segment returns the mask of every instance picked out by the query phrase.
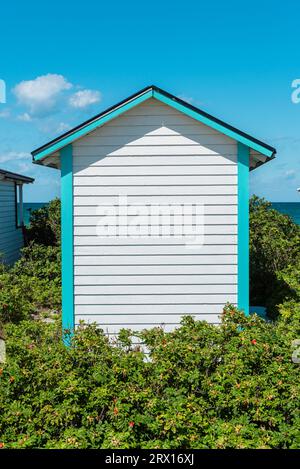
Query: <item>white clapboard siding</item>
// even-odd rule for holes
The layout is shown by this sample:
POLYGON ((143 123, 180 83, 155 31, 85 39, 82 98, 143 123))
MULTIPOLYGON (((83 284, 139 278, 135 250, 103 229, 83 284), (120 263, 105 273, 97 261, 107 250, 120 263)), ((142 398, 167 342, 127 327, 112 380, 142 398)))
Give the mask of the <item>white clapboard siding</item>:
POLYGON ((169 331, 179 324, 182 315, 187 314, 217 324, 225 302, 237 303, 237 145, 235 141, 163 104, 150 99, 73 143, 74 245, 74 286, 75 324, 80 321, 95 322, 110 335, 116 334, 123 326, 138 330, 165 323, 169 331), (176 217, 146 216, 151 204, 159 205, 185 205, 183 213, 190 214, 190 221, 176 217), (119 196, 123 197, 121 204, 126 205, 127 217, 118 215, 119 196), (199 208, 195 217, 194 205, 204 206, 199 208), (138 221, 139 227, 133 226, 138 221))
POLYGON ((174 294, 168 295, 159 294, 143 295, 82 295, 75 295, 75 305, 136 305, 161 304, 174 305, 172 304, 180 305, 217 304, 221 303, 225 304, 227 301, 234 302, 236 298, 236 294, 213 294, 185 295, 181 294, 175 295, 174 294))
MULTIPOLYGON (((130 216, 116 215, 90 216, 74 216, 74 226, 90 226, 95 227, 99 225, 118 226, 129 225, 133 223, 142 226, 151 224, 152 226, 161 225, 182 225, 185 216, 178 215, 172 216, 173 214, 161 216, 148 215, 128 215, 130 216), (170 223, 168 220, 169 217, 170 223)), ((222 215, 198 215, 186 214, 185 217, 187 223, 204 224, 217 225, 230 224, 228 225, 236 224, 236 215, 228 215, 230 214, 222 215)))
POLYGON ((122 286, 132 286, 136 287, 142 285, 161 286, 176 287, 181 286, 182 288, 186 287, 205 288, 208 286, 215 289, 215 285, 236 285, 237 279, 235 274, 213 275, 215 274, 199 275, 182 275, 178 274, 160 275, 155 274, 149 275, 117 275, 105 275, 105 273, 101 275, 75 275, 75 286, 113 286, 117 285, 122 286))
POLYGON ((218 131, 205 125, 199 127, 199 123, 193 124, 181 123, 172 125, 172 127, 167 127, 163 125, 149 124, 141 124, 137 127, 129 124, 127 126, 126 121, 119 125, 113 125, 109 124, 101 127, 97 130, 97 137, 104 136, 102 137, 119 136, 134 137, 138 138, 142 135, 152 136, 150 135, 163 135, 167 136, 171 135, 182 135, 183 133, 187 136, 212 135, 218 135, 218 131), (183 130, 183 124, 184 126, 184 133, 183 130))
POLYGON ((114 285, 94 285, 86 286, 88 285, 75 286, 75 295, 107 295, 111 296, 118 295, 161 295, 168 295, 172 294, 177 295, 190 294, 188 295, 207 294, 214 294, 217 287, 219 294, 237 294, 237 285, 222 284, 208 285, 162 285, 121 285, 117 287, 114 285))
POLYGON ((86 256, 75 256, 74 266, 113 266, 132 265, 130 266, 141 265, 200 265, 216 265, 233 264, 237 262, 236 256, 232 254, 208 255, 198 254, 194 254, 160 255, 122 255, 86 256))
MULTIPOLYGON (((181 215, 181 214, 190 215, 199 214, 204 215, 224 215, 220 212, 221 208, 219 206, 215 207, 192 204, 149 204, 124 204, 120 203, 119 205, 105 205, 103 204, 98 207, 94 206, 85 209, 94 211, 91 215, 98 216, 131 216, 142 215, 144 216, 172 214, 181 215)), ((82 218, 83 218, 91 214, 85 213, 81 213, 82 218)), ((225 210, 232 210, 233 205, 225 210)), ((82 211, 84 209, 78 209, 82 211)))
POLYGON ((102 146, 100 147, 109 146, 107 147, 124 146, 130 147, 137 146, 155 146, 194 145, 198 146, 200 144, 204 146, 207 145, 222 145, 227 144, 232 146, 232 140, 220 134, 210 135, 195 135, 191 136, 185 135, 145 135, 137 138, 133 137, 113 135, 114 136, 108 136, 89 134, 91 135, 78 141, 78 147, 102 146))
MULTIPOLYGON (((114 215, 113 214, 117 215, 120 211, 118 205, 101 205, 97 206, 96 205, 92 206, 74 206, 74 216, 78 219, 77 217, 80 216, 87 218, 91 216, 114 215)), ((214 205, 204 206, 203 211, 205 215, 214 215, 237 214, 237 206, 234 204, 230 205, 223 205, 225 206, 214 205)), ((138 205, 130 205, 126 206, 126 211, 127 215, 134 215, 139 214, 139 210, 144 208, 146 204, 142 204, 138 205)), ((185 208, 184 214, 189 210, 190 213, 195 213, 195 205, 191 205, 185 204, 184 210, 185 208)), ((147 205, 151 210, 151 204, 147 205)), ((176 204, 175 207, 179 207, 176 204)))
POLYGON ((237 184, 237 175, 206 175, 202 176, 196 175, 181 175, 149 176, 119 176, 74 176, 74 184, 77 186, 81 186, 90 187, 94 185, 103 187, 130 186, 176 186, 174 187, 183 186, 212 186, 216 184, 221 186, 228 185, 232 186, 237 184))
POLYGON ((196 184, 194 185, 187 185, 153 186, 147 185, 125 186, 78 186, 74 185, 74 196, 91 196, 92 194, 95 196, 139 196, 147 196, 152 195, 156 196, 161 195, 165 195, 169 196, 172 195, 176 196, 181 195, 190 195, 194 196, 201 195, 237 195, 237 185, 212 185, 201 186, 196 184))
POLYGON ((142 155, 147 156, 163 156, 170 155, 174 156, 185 155, 231 155, 235 153, 236 149, 236 145, 226 144, 214 144, 208 145, 204 146, 200 145, 185 145, 181 147, 175 145, 155 146, 122 146, 118 148, 117 146, 106 146, 100 147, 96 145, 82 146, 76 146, 74 150, 74 156, 104 156, 138 156, 142 155))
POLYGON ((188 155, 184 155, 184 162, 182 158, 183 155, 147 156, 143 155, 127 156, 99 155, 96 151, 95 155, 85 154, 81 156, 76 156, 73 167, 75 176, 78 171, 91 167, 115 167, 113 166, 128 167, 128 172, 132 166, 136 167, 143 166, 166 166, 170 167, 183 165, 187 168, 190 166, 229 166, 231 167, 236 164, 237 160, 236 153, 224 155, 213 155, 204 153, 202 154, 190 156, 188 155))
POLYGON ((130 110, 122 116, 126 118, 130 116, 151 116, 155 115, 159 117, 163 116, 167 116, 171 115, 176 116, 180 115, 176 109, 170 107, 158 102, 153 99, 151 99, 141 106, 138 106, 130 110), (149 102, 152 105, 148 105, 149 102))
MULTIPOLYGON (((159 116, 168 115, 177 115, 181 116, 182 114, 174 108, 167 106, 163 103, 152 98, 143 103, 143 105, 134 107, 125 114, 122 115, 122 117, 133 116, 155 115, 159 116)), ((210 128, 204 125, 203 128, 209 130, 210 128)), ((211 130, 214 131, 214 129, 211 130)))
POLYGON ((215 274, 237 274, 237 264, 226 264, 210 265, 204 264, 202 265, 113 265, 105 266, 101 265, 95 266, 96 265, 86 266, 74 266, 75 275, 131 275, 129 274, 138 275, 168 275, 177 274, 186 275, 196 274, 200 275, 215 274))
MULTIPOLYGON (((205 314, 220 314, 223 309, 223 305, 219 304, 196 304, 198 305, 190 304, 152 304, 151 303, 142 305, 138 304, 112 305, 75 305, 75 316, 76 322, 81 315, 96 315, 109 314, 122 316, 136 313, 153 315, 158 314, 162 315, 167 313, 184 315, 205 314)), ((97 321, 97 317, 95 317, 95 321, 97 321)))
POLYGON ((172 175, 179 176, 185 175, 186 176, 191 176, 199 175, 197 176, 232 175, 237 175, 237 167, 235 164, 219 165, 215 167, 211 165, 192 165, 188 166, 180 165, 172 165, 146 165, 126 166, 122 165, 118 166, 88 166, 90 167, 79 166, 75 167, 74 176, 85 176, 83 177, 92 176, 92 177, 99 176, 105 177, 118 175, 121 176, 168 176, 172 175))
MULTIPOLYGON (((170 238, 174 237, 179 240, 183 239, 190 243, 190 236, 202 235, 203 239, 199 240, 199 243, 204 244, 206 235, 212 234, 216 235, 221 234, 237 234, 237 225, 230 224, 216 224, 214 225, 187 225, 169 226, 165 225, 165 238, 170 234, 170 238)), ((74 226, 74 236, 86 236, 97 237, 99 240, 102 237, 112 237, 115 235, 114 231, 114 227, 108 227, 108 228, 101 226, 98 227, 94 226, 74 226)), ((140 226, 137 234, 134 226, 127 225, 125 235, 136 239, 137 240, 150 236, 155 239, 155 234, 158 237, 162 237, 161 233, 164 226, 158 225, 152 225, 151 229, 147 226, 140 226)), ((122 226, 116 228, 117 234, 124 235, 122 231, 122 226)))
MULTIPOLYGON (((226 205, 233 205, 237 208, 237 195, 218 195, 213 194, 209 195, 158 195, 136 196, 126 196, 126 203, 135 205, 140 204, 146 205, 153 204, 151 205, 180 204, 186 204, 205 205, 205 211, 209 211, 209 206, 212 205, 222 208, 226 205)), ((74 202, 74 210, 78 207, 85 207, 92 206, 94 207, 112 205, 120 205, 121 202, 119 196, 76 196, 74 202)))
POLYGON ((195 260, 197 259, 197 255, 209 255, 232 254, 237 254, 237 248, 236 244, 205 245, 200 246, 192 250, 185 245, 138 245, 130 244, 132 245, 124 244, 126 245, 98 246, 74 246, 74 253, 76 257, 93 256, 122 256, 126 255, 141 256, 145 256, 145 250, 147 251, 147 255, 159 256, 164 255, 184 255, 195 256, 195 260))
MULTIPOLYGON (((118 236, 103 237, 93 236, 74 236, 74 246, 80 246, 84 247, 88 250, 91 245, 91 247, 98 246, 161 246, 166 245, 171 246, 173 245, 185 248, 192 251, 201 249, 204 246, 214 246, 232 244, 237 244, 237 234, 220 234, 214 235, 205 233, 201 245, 191 246, 186 244, 184 240, 179 240, 174 237, 167 237, 157 236, 145 237, 138 239, 134 237, 126 237, 126 238, 118 236)), ((232 227, 236 230, 236 226, 232 227)))
MULTIPOLYGON (((111 120, 106 126, 113 127, 123 127, 132 126, 136 128, 140 126, 142 127, 147 126, 153 126, 156 128, 163 127, 174 128, 171 126, 181 126, 195 124, 196 121, 174 110, 174 113, 170 115, 159 115, 159 111, 152 115, 142 116, 135 114, 134 109, 133 112, 129 111, 125 114, 116 119, 111 120)), ((199 124, 204 128, 207 129, 207 126, 199 124)))

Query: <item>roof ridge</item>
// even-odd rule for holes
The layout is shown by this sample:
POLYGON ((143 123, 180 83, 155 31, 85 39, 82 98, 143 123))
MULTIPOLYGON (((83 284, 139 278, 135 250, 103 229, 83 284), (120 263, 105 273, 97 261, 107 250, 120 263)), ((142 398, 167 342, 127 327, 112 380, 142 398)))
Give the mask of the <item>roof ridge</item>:
POLYGON ((149 85, 141 90, 105 110, 71 129, 45 144, 32 151, 33 161, 36 162, 40 159, 45 157, 72 142, 72 136, 77 133, 77 139, 84 135, 84 129, 87 128, 87 133, 93 130, 97 127, 96 123, 101 120, 107 121, 106 117, 113 113, 119 115, 129 109, 132 102, 136 101, 141 102, 152 97, 161 101, 170 106, 180 108, 179 111, 187 113, 191 117, 195 119, 202 120, 207 125, 215 128, 220 132, 226 134, 232 138, 241 142, 263 153, 269 158, 274 156, 276 152, 275 148, 223 121, 179 98, 171 94, 155 85, 149 85), (125 108, 122 112, 118 112, 123 108, 125 108), (143 99, 146 94, 150 95, 143 99), (38 154, 39 158, 35 158, 38 154))

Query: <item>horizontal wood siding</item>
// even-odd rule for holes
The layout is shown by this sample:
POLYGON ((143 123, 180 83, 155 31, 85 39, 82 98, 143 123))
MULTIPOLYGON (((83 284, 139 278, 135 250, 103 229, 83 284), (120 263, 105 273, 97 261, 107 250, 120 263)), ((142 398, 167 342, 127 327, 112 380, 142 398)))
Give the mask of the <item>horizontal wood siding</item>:
POLYGON ((177 326, 182 315, 189 314, 212 323, 218 323, 224 304, 229 301, 237 305, 237 149, 236 142, 208 127, 174 110, 151 99, 129 111, 74 143, 73 148, 74 220, 74 291, 75 325, 81 320, 98 323, 108 334, 116 334, 123 326, 137 330, 163 324, 168 331, 177 326), (147 214, 139 218, 143 237, 123 237, 118 234, 106 235, 103 227, 129 226, 141 207, 168 204, 204 205, 204 216, 202 222, 196 226, 187 224, 183 227, 185 237, 201 235, 201 245, 196 248, 187 247, 185 239, 175 236, 182 221, 165 222, 160 219, 149 221, 147 214), (118 206, 120 194, 127 197, 128 215, 126 219, 113 211, 118 206), (167 229, 167 224, 170 231, 169 237, 162 237, 160 229, 167 229), (149 236, 149 223, 152 230, 149 236))
POLYGON ((12 264, 20 257, 20 250, 23 246, 23 234, 21 228, 16 228, 15 199, 15 186, 13 181, 0 180, 0 254, 5 263, 12 264))

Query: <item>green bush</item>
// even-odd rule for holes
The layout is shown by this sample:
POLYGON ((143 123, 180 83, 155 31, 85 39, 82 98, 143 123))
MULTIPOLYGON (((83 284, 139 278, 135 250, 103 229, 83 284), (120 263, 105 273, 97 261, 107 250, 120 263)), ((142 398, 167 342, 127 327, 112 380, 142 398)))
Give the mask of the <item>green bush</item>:
POLYGON ((27 247, 23 248, 21 258, 11 267, 0 264, 0 322, 16 322, 34 316, 53 313, 61 310, 61 265, 60 242, 60 201, 56 198, 47 206, 32 212, 30 222, 30 226, 26 231, 27 247))
MULTIPOLYGON (((295 267, 300 265, 300 226, 294 223, 290 217, 282 214, 271 208, 271 204, 267 202, 263 199, 253 196, 250 201, 250 304, 267 306, 269 314, 275 316, 278 312, 278 305, 285 301, 289 296, 295 298, 295 292, 289 283, 285 281, 282 273, 289 269, 293 270, 294 276, 297 273, 295 267)), ((297 297, 300 302, 299 291, 297 297)))
POLYGON ((5 322, 7 321, 16 322, 31 316, 56 310, 61 311, 61 263, 60 248, 57 246, 46 246, 34 244, 22 249, 22 257, 10 269, 3 266, 0 270, 0 321, 5 322))
POLYGON ((292 362, 291 340, 298 337, 299 326, 283 319, 276 324, 268 323, 256 316, 248 317, 228 306, 224 311, 221 328, 185 317, 180 328, 171 333, 165 333, 160 327, 136 335, 145 342, 150 354, 149 358, 130 343, 131 335, 126 330, 112 347, 102 332, 94 326, 82 327, 75 333, 70 348, 62 344, 59 325, 28 321, 17 325, 8 324, 5 328, 8 359, 0 371, 0 442, 7 448, 270 448, 299 448, 300 442, 299 393, 300 365, 292 362))
POLYGON ((34 243, 42 244, 48 246, 60 245, 61 235, 61 227, 60 218, 61 204, 60 200, 57 198, 53 200, 46 206, 31 212, 29 227, 25 227, 25 237, 27 244, 34 243))
POLYGON ((270 208, 268 203, 255 197, 250 202, 251 303, 267 305, 271 313, 279 315, 276 322, 266 322, 255 316, 247 317, 230 306, 225 308, 221 326, 217 327, 185 317, 181 327, 169 334, 158 328, 135 334, 123 329, 113 347, 102 331, 93 326, 83 327, 76 331, 69 348, 62 344, 60 321, 50 324, 35 320, 61 308, 59 201, 55 201, 33 217, 27 236, 29 244, 23 251, 22 257, 11 269, 0 265, 0 325, 7 339, 7 363, 0 366, 0 447, 17 448, 298 448, 300 443, 299 389, 300 365, 292 361, 292 340, 300 338, 300 290, 299 228, 287 217, 270 208), (149 356, 135 345, 136 336, 145 343, 149 356))

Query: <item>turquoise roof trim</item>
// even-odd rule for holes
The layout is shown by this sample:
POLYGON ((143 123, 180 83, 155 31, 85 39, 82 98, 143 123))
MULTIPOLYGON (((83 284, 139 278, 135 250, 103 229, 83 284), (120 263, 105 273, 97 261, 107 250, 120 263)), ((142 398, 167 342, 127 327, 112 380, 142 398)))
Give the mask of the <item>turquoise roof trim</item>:
POLYGON ((75 140, 79 138, 96 129, 96 128, 117 117, 135 106, 152 97, 152 93, 153 92, 149 91, 131 101, 124 104, 120 107, 109 112, 105 115, 98 119, 92 122, 68 136, 50 146, 44 150, 37 154, 34 154, 34 161, 42 159, 56 151, 71 143, 75 140))
POLYGON ((141 103, 150 98, 154 98, 172 107, 194 119, 218 131, 260 153, 269 159, 274 157, 276 150, 272 147, 260 141, 222 121, 193 106, 155 86, 150 86, 105 111, 46 144, 32 152, 33 162, 39 162, 48 156, 60 150, 67 145, 71 144, 75 140, 82 137, 92 131, 141 103))
POLYGON ((270 158, 273 155, 274 151, 266 148, 260 144, 254 142, 247 137, 244 136, 237 133, 236 130, 232 130, 220 123, 208 117, 207 117, 192 109, 188 108, 183 104, 168 97, 163 95, 155 90, 153 93, 153 97, 162 102, 170 106, 196 120, 218 131, 239 142, 244 144, 270 158))

